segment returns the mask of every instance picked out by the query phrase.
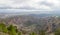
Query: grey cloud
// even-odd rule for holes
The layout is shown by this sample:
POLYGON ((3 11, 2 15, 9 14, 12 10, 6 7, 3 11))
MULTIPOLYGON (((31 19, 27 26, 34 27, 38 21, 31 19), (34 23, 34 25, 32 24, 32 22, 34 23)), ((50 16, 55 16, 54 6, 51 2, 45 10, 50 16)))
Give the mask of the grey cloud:
POLYGON ((48 3, 44 1, 40 3, 41 5, 52 6, 54 5, 52 3, 48 3))
POLYGON ((30 0, 11 0, 15 2, 13 3, 21 4, 19 3, 23 3, 30 0))
POLYGON ((0 7, 0 9, 12 9, 12 7, 2 6, 4 7, 0 7))
MULTIPOLYGON (((29 6, 27 6, 27 5, 22 7, 16 8, 14 8, 4 4, 0 4, 0 9, 21 9, 32 10, 44 10, 42 9, 37 9, 33 7, 29 6)), ((45 5, 50 7, 54 9, 60 9, 60 8, 56 8, 52 7, 54 6, 54 4, 46 2, 47 1, 42 1, 44 2, 38 2, 38 5, 45 5)), ((30 0, 10 0, 15 2, 11 3, 14 4, 20 4, 24 2, 28 2, 30 0)))
POLYGON ((7 5, 3 4, 0 4, 0 9, 10 9, 11 7, 7 5))

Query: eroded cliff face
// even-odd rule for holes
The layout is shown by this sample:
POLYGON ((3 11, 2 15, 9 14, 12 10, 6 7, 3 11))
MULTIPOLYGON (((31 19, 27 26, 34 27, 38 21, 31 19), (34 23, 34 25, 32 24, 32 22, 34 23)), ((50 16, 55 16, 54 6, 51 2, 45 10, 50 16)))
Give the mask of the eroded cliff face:
POLYGON ((18 27, 19 31, 23 31, 30 32, 34 31, 38 32, 40 30, 45 30, 48 34, 48 32, 51 33, 49 32, 54 32, 55 29, 59 27, 60 27, 60 18, 58 17, 54 17, 50 16, 52 17, 47 17, 39 18, 32 16, 16 16, 7 18, 4 19, 0 19, 0 22, 4 22, 7 26, 11 24, 13 24, 13 25, 18 27))

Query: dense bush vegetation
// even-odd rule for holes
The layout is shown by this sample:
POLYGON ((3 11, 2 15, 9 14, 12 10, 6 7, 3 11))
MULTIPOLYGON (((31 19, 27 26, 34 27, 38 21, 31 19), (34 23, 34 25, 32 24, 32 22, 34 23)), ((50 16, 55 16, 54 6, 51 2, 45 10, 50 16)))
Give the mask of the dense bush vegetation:
POLYGON ((8 30, 10 35, 16 35, 16 30, 14 26, 12 25, 11 25, 7 28, 8 30))
POLYGON ((58 28, 56 29, 54 34, 56 35, 60 35, 60 28, 58 28))
POLYGON ((18 35, 22 35, 22 32, 18 32, 18 35))
POLYGON ((0 23, 0 32, 9 33, 11 35, 16 35, 17 34, 17 30, 15 26, 11 25, 10 24, 7 28, 6 25, 4 23, 0 23))
POLYGON ((8 30, 5 24, 1 23, 0 24, 0 31, 4 32, 5 34, 6 32, 7 34, 8 30))
POLYGON ((41 35, 45 35, 45 31, 44 30, 40 30, 39 33, 41 35))
POLYGON ((31 32, 30 35, 38 35, 34 32, 31 32))

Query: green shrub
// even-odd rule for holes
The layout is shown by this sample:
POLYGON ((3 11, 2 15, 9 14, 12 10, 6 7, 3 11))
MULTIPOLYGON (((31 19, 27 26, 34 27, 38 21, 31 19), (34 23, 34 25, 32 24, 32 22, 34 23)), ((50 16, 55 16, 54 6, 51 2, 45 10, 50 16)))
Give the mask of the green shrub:
POLYGON ((31 35, 38 35, 34 32, 33 32, 31 33, 29 34, 31 35))
POLYGON ((22 35, 22 32, 18 32, 18 35, 22 35))
POLYGON ((60 28, 59 28, 55 30, 54 34, 56 35, 60 35, 60 28))
POLYGON ((8 28, 9 34, 12 35, 16 35, 16 30, 14 26, 12 25, 11 24, 8 28))
POLYGON ((43 30, 41 30, 39 31, 40 35, 45 35, 45 31, 43 30))
POLYGON ((5 24, 1 23, 0 24, 0 31, 4 32, 5 33, 9 32, 8 31, 8 29, 7 29, 5 24))

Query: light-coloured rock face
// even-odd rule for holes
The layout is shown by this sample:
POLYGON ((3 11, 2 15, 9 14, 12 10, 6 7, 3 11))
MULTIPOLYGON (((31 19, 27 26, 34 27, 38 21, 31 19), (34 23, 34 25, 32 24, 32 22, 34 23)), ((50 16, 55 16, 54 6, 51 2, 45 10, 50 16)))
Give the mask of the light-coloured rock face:
POLYGON ((59 27, 60 21, 60 19, 57 17, 51 17, 39 18, 31 16, 15 16, 17 17, 13 17, 7 18, 3 20, 1 18, 0 22, 3 21, 7 24, 13 24, 13 25, 18 27, 18 29, 24 31, 29 32, 34 31, 38 31, 42 29, 42 30, 46 30, 46 32, 51 32, 58 27, 59 27))
POLYGON ((50 34, 47 33, 46 35, 54 35, 54 33, 48 33, 50 34))
POLYGON ((50 35, 54 35, 54 33, 50 33, 50 35))
POLYGON ((0 32, 0 35, 8 35, 10 34, 6 33, 0 32))

